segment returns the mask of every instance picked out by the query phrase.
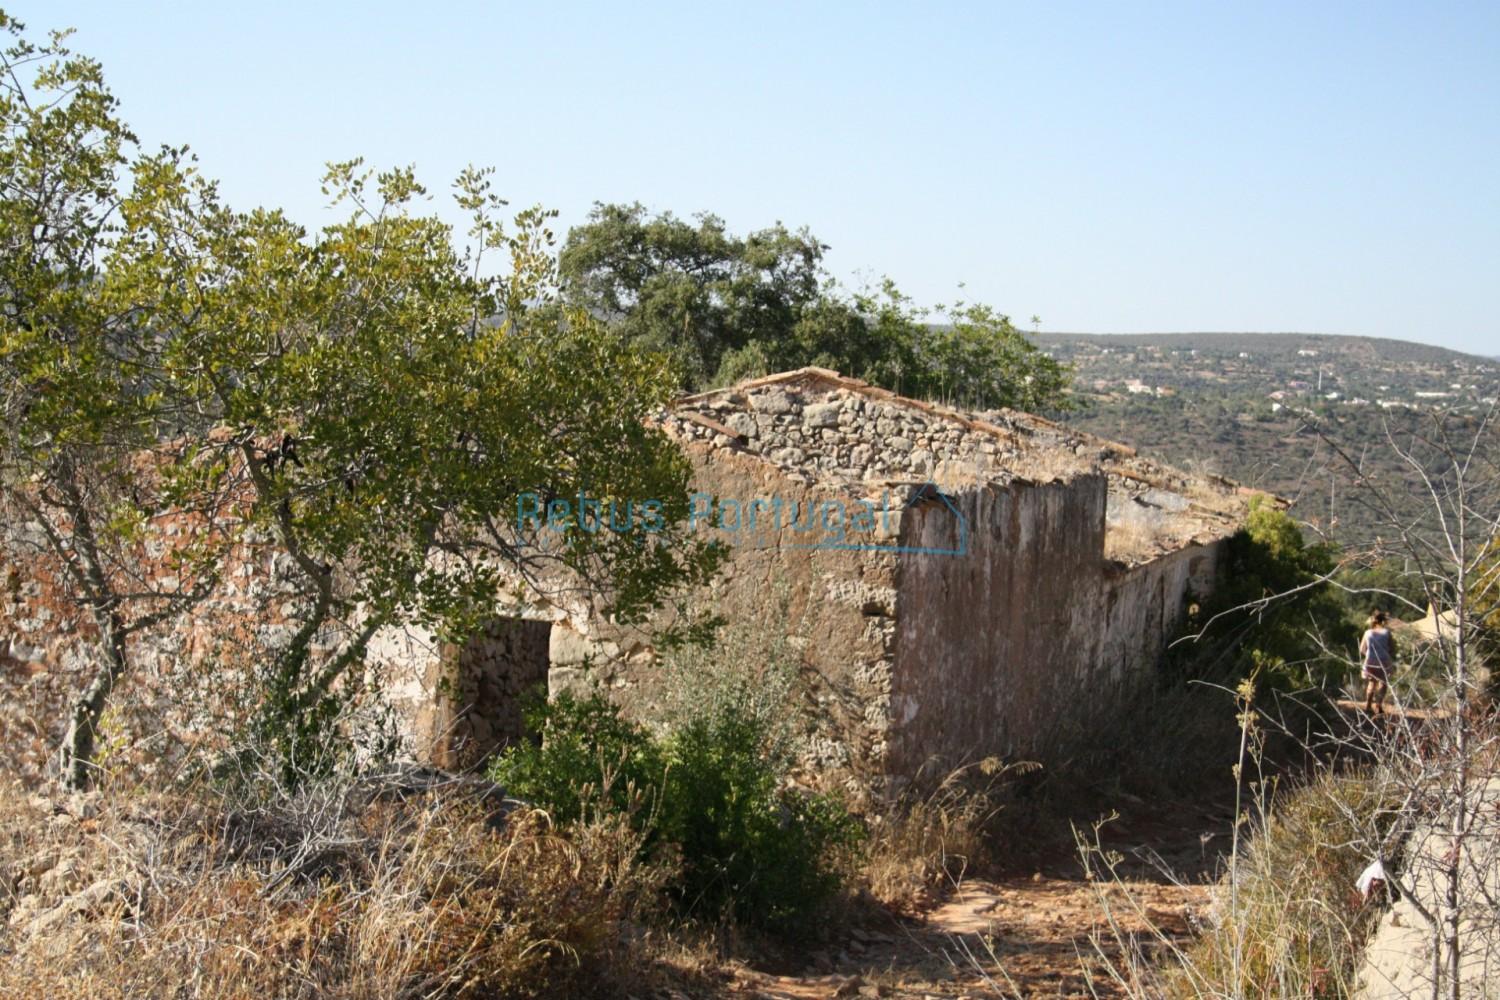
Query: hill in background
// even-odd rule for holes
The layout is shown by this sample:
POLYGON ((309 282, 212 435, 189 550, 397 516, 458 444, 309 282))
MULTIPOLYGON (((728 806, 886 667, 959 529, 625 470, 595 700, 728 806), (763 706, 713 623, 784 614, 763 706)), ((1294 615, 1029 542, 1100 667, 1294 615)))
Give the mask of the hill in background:
POLYGON ((1353 472, 1312 428, 1316 421, 1361 463, 1362 474, 1405 479, 1410 473, 1391 452, 1387 435, 1410 436, 1436 411, 1455 415, 1460 422, 1476 421, 1500 393, 1500 362, 1435 346, 1382 338, 1292 333, 1050 334, 1035 336, 1042 349, 1075 367, 1075 392, 1082 410, 1063 417, 1067 422, 1104 437, 1119 440, 1192 470, 1220 474, 1292 499, 1295 513, 1316 530, 1356 548, 1369 541, 1377 526, 1351 489, 1353 472))
POLYGON ((1073 343, 1082 348, 1088 345, 1129 349, 1147 345, 1170 349, 1237 354, 1242 351, 1275 356, 1293 356, 1299 351, 1314 350, 1374 364, 1443 364, 1453 362, 1490 362, 1494 360, 1464 353, 1444 347, 1396 339, 1361 336, 1302 333, 1227 332, 1111 334, 1049 333, 1036 335, 1034 339, 1045 347, 1073 343))

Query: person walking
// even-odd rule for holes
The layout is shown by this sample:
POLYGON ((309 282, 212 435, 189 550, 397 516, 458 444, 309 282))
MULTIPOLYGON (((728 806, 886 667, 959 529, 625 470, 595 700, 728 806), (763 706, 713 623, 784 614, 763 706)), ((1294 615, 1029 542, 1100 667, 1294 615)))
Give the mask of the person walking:
POLYGON ((1395 642, 1388 625, 1387 614, 1381 610, 1374 610, 1370 616, 1369 626, 1360 639, 1359 648, 1361 659, 1361 676, 1365 683, 1365 712, 1375 714, 1384 714, 1384 701, 1389 685, 1390 672, 1395 662, 1395 642))

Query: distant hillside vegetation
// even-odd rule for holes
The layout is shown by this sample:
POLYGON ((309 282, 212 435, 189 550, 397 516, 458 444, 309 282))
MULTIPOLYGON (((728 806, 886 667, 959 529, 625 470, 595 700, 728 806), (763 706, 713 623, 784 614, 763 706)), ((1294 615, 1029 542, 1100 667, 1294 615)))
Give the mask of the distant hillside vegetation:
POLYGON ((1397 339, 1362 336, 1300 333, 1260 333, 1189 332, 1183 333, 1108 334, 1088 333, 1045 333, 1033 335, 1040 346, 1060 345, 1070 342, 1128 349, 1145 345, 1154 345, 1169 349, 1223 352, 1238 351, 1295 356, 1298 350, 1317 350, 1367 363, 1385 361, 1400 363, 1443 364, 1454 362, 1492 362, 1500 359, 1472 355, 1442 347, 1397 339))
POLYGON ((1440 347, 1384 338, 1290 333, 1052 334, 1036 336, 1040 348, 1074 368, 1074 394, 1080 409, 1061 418, 1091 433, 1123 442, 1186 468, 1220 474, 1292 499, 1299 518, 1350 546, 1361 547, 1378 531, 1377 519, 1359 503, 1350 476, 1312 426, 1323 427, 1365 464, 1365 472, 1387 482, 1405 481, 1412 472, 1390 451, 1388 435, 1404 438, 1421 433, 1435 411, 1456 419, 1455 430, 1475 426, 1500 393, 1500 362, 1440 347))

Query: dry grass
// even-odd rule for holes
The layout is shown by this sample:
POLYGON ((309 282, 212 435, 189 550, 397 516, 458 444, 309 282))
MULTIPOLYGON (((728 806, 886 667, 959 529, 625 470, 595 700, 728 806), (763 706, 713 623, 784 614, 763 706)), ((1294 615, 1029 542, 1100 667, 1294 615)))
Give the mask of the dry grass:
POLYGON ((1167 533, 1142 520, 1117 520, 1106 523, 1105 544, 1105 558, 1130 564, 1149 560, 1160 553, 1172 543, 1167 533))
POLYGON ((1177 801, 1199 804, 1223 793, 1239 740, 1232 699, 1224 690, 1208 685, 1179 683, 1166 687, 1143 685, 1116 696, 1100 709, 1057 727, 1055 745, 1036 748, 1036 761, 1004 763, 991 759, 953 771, 935 784, 923 783, 868 819, 870 834, 862 872, 867 888, 878 901, 900 912, 920 912, 968 874, 987 872, 1002 851, 1008 866, 1036 861, 1035 856, 1070 848, 1069 824, 1086 822, 1110 807, 1166 812, 1177 801))
POLYGON ((1060 447, 1032 447, 1024 450, 1007 464, 1008 469, 1019 477, 1039 483, 1057 481, 1068 482, 1092 469, 1091 463, 1074 455, 1073 451, 1060 447))
POLYGON ((988 864, 991 824, 1002 807, 1003 782, 1009 775, 1033 768, 1031 764, 1005 764, 992 757, 950 772, 935 784, 919 780, 914 789, 889 804, 883 811, 868 818, 869 832, 861 874, 863 885, 876 901, 897 912, 912 914, 928 909, 969 873, 988 864))
POLYGON ((560 831, 540 812, 518 809, 503 820, 471 794, 428 793, 395 802, 349 793, 304 795, 250 807, 203 795, 96 795, 56 801, 10 787, 0 797, 0 996, 74 998, 180 997, 343 998, 566 996, 625 994, 654 974, 644 924, 656 906, 668 868, 639 863, 640 840, 621 823, 601 822, 560 831))
POLYGON ((1156 920, 1150 908, 1116 871, 1121 857, 1100 847, 1097 840, 1081 842, 1105 928, 1094 940, 1095 954, 1114 957, 1102 968, 1111 993, 1144 1000, 1204 1000, 1227 997, 1346 997, 1354 994, 1360 948, 1379 911, 1379 903, 1362 901, 1352 887, 1369 858, 1360 846, 1365 818, 1391 816, 1389 791, 1366 775, 1324 773, 1280 800, 1273 815, 1261 813, 1238 866, 1216 886, 1211 907, 1188 942, 1156 920), (1144 920, 1149 929, 1143 933, 1134 926, 1144 920))

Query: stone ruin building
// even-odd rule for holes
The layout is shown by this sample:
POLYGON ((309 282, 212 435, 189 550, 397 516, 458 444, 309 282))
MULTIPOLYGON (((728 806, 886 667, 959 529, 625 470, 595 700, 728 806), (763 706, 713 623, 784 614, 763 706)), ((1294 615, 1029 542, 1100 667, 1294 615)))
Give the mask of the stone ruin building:
MULTIPOLYGON (((1212 589, 1221 545, 1242 522, 1250 491, 1217 477, 1194 476, 1141 457, 1129 448, 1015 411, 973 413, 916 401, 827 370, 808 367, 685 398, 662 420, 693 465, 696 529, 729 544, 730 560, 698 602, 764 640, 784 640, 796 655, 812 730, 809 741, 816 774, 847 774, 868 789, 898 784, 932 764, 954 766, 992 755, 1012 758, 1065 744, 1122 688, 1151 678, 1168 642, 1177 635, 1189 600, 1212 589)), ((497 621, 485 637, 429 657, 400 693, 417 724, 413 735, 446 761, 459 763, 517 736, 511 693, 544 680, 551 691, 596 685, 628 707, 649 700, 660 665, 648 629, 620 630, 585 608, 543 604, 497 621), (433 683, 446 677, 459 696, 433 698, 433 683)), ((412 664, 426 646, 408 634, 388 637, 378 654, 391 664, 412 664)))
MULTIPOLYGON (((1067 743, 1123 688, 1150 679, 1191 598, 1211 589, 1223 542, 1242 522, 1250 492, 1220 478, 1186 474, 1139 456, 1125 447, 1013 410, 975 413, 909 399, 827 370, 808 367, 685 398, 659 420, 683 448, 693 468, 694 530, 727 543, 730 555, 718 579, 688 600, 765 642, 783 644, 795 659, 810 772, 879 794, 935 763, 947 768, 993 755, 1016 758, 1067 743)), ((664 618, 632 630, 613 625, 587 604, 537 595, 523 606, 501 609, 483 632, 462 645, 444 644, 414 629, 379 635, 371 650, 372 669, 383 671, 411 754, 443 767, 466 767, 523 734, 519 706, 526 691, 597 686, 630 710, 649 715, 662 665, 652 639, 664 618)), ((10 569, 0 608, 0 723, 35 729, 36 757, 86 661, 72 610, 52 585, 10 569)), ((241 641, 274 643, 285 627, 245 609, 277 607, 278 565, 274 556, 231 572, 228 591, 155 648, 143 676, 129 680, 148 694, 198 683, 213 693, 215 678, 187 678, 179 664, 212 656, 212 638, 238 629, 241 641)), ((150 719, 136 726, 171 728, 190 741, 199 721, 150 719)))

